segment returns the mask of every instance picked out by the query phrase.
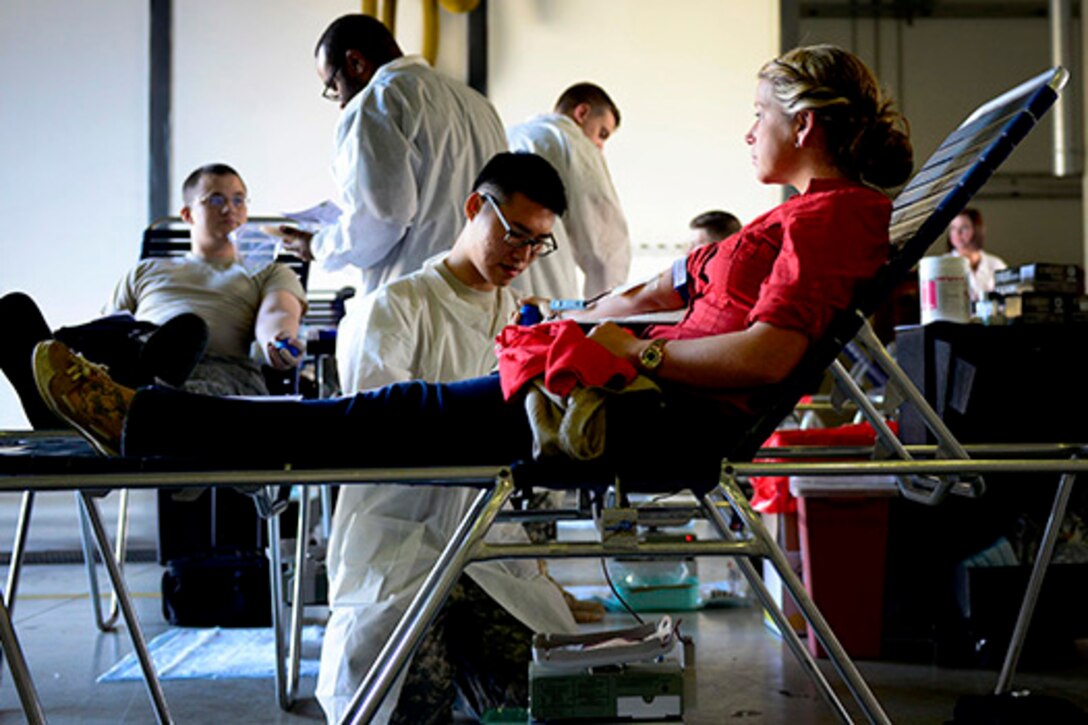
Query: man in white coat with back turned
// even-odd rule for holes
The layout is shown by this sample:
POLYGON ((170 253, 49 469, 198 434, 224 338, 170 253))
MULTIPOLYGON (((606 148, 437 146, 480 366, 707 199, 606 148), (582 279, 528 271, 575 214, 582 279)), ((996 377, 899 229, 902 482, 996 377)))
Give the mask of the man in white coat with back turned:
MULTIPOLYGON (((517 297, 508 285, 536 260, 554 249, 553 226, 567 205, 561 181, 548 162, 530 153, 500 153, 485 165, 462 207, 466 223, 451 250, 427 261, 420 270, 391 283, 358 302, 340 323, 337 356, 345 393, 416 379, 449 382, 488 374, 495 367, 494 338, 517 311, 517 297)), ((326 631, 316 694, 331 722, 338 719, 477 492, 463 487, 343 486, 337 504, 328 551, 331 614, 326 631)), ((531 631, 572 632, 576 625, 560 588, 532 561, 508 561, 470 565, 408 667, 386 697, 376 720, 409 723, 448 722, 457 691, 479 717, 489 707, 524 705, 531 631)), ((519 526, 504 533, 528 540, 519 526)))
POLYGON ((337 127, 333 168, 344 209, 339 221, 314 234, 284 226, 285 248, 305 259, 317 259, 329 272, 352 264, 362 270, 364 293, 419 268, 425 260, 448 248, 461 226, 461 206, 479 169, 493 155, 507 148, 500 118, 488 100, 475 91, 434 71, 420 56, 405 57, 389 30, 376 18, 355 14, 339 18, 325 30, 316 47, 317 72, 325 86, 323 96, 340 104, 342 111, 337 127))
POLYGON ((603 89, 591 83, 579 83, 568 88, 559 98, 552 113, 538 116, 507 131, 510 148, 540 154, 558 170, 567 191, 569 208, 556 227, 557 253, 534 265, 514 286, 534 295, 552 298, 591 298, 626 282, 630 268, 631 252, 627 226, 603 153, 604 144, 617 131, 621 112, 603 89), (584 283, 579 287, 578 269, 584 274, 584 283))

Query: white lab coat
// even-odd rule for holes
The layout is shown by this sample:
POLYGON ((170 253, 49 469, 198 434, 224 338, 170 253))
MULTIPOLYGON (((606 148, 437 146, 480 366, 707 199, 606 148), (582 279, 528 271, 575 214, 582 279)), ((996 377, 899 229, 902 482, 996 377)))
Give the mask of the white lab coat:
POLYGON ((477 174, 493 155, 507 149, 500 117, 487 99, 475 91, 434 71, 419 56, 402 57, 380 67, 368 85, 343 108, 336 132, 333 172, 345 207, 338 223, 321 229, 312 240, 312 253, 329 272, 352 264, 362 269, 363 291, 372 291, 382 284, 419 268, 426 259, 449 248, 463 224, 462 208, 477 174))
MULTIPOLYGON (((330 617, 326 630, 316 694, 330 722, 337 720, 474 497, 476 490, 444 487, 346 486, 341 488, 328 549, 330 617)), ((427 261, 422 269, 364 297, 351 307, 338 328, 337 359, 346 393, 415 378, 443 382, 485 375, 495 366, 494 337, 507 322, 517 303, 513 292, 502 288, 490 293, 475 292, 457 281, 442 264, 445 254, 427 261)), ((559 589, 540 573, 534 561, 474 563, 467 572, 491 596, 533 631, 573 632, 577 627, 559 589)), ((385 722, 395 706, 403 679, 403 673, 387 696, 375 722, 385 722)), ((527 540, 521 527, 505 526, 501 540, 527 540)))
POLYGON ((544 157, 556 168, 567 190, 568 210, 555 225, 553 232, 559 244, 556 252, 535 262, 514 284, 516 288, 538 295, 554 298, 588 298, 621 285, 627 280, 631 261, 631 251, 627 225, 602 152, 588 139, 574 120, 565 115, 552 113, 538 116, 507 131, 511 150, 532 152, 544 157), (579 288, 576 266, 584 275, 584 284, 579 288))
MULTIPOLYGON (((975 269, 971 269, 969 262, 967 266, 970 298, 972 302, 986 299, 988 294, 994 290, 996 285, 995 276, 996 271, 1005 269, 1009 266, 1001 257, 982 251, 979 266, 975 269)), ((960 256, 953 250, 949 253, 953 256, 960 256)))

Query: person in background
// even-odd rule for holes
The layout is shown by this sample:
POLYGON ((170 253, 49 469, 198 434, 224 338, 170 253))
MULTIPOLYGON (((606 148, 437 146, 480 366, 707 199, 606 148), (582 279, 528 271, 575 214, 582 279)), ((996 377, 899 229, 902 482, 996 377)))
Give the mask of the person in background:
POLYGON ((950 254, 964 258, 968 265, 968 278, 971 300, 975 302, 986 299, 988 295, 995 287, 995 272, 1008 267, 1004 260, 997 256, 984 251, 985 237, 985 226, 982 214, 977 208, 968 207, 955 217, 949 226, 949 244, 950 254))
POLYGON ((470 192, 475 173, 495 154, 507 148, 502 122, 490 102, 477 92, 434 71, 421 56, 404 56, 394 37, 379 20, 362 14, 341 16, 324 31, 315 48, 317 72, 324 86, 323 97, 338 103, 342 110, 336 131, 333 170, 344 209, 339 221, 313 234, 288 226, 281 226, 285 250, 306 260, 315 259, 329 272, 352 265, 362 270, 362 293, 420 268, 425 260, 448 248, 461 226, 461 204, 470 192))
POLYGON ((712 210, 700 214, 693 218, 689 224, 691 232, 687 250, 689 252, 701 246, 722 240, 739 231, 742 226, 737 217, 730 213, 720 210, 712 210))
POLYGON ((557 251, 531 268, 514 286, 533 296, 565 299, 591 298, 626 282, 630 267, 631 253, 627 224, 610 176, 603 152, 605 144, 615 133, 620 123, 620 111, 604 89, 591 83, 578 83, 565 90, 560 96, 551 113, 540 115, 510 129, 507 134, 511 149, 528 151, 544 157, 556 168, 568 192, 569 209, 556 226, 557 251), (579 287, 578 270, 584 275, 584 283, 579 287))

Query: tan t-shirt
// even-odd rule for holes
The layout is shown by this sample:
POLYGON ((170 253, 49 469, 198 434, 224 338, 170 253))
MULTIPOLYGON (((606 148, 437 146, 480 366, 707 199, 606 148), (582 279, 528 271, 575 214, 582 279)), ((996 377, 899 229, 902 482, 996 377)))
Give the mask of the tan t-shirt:
POLYGON ((208 354, 229 357, 248 357, 254 337, 254 326, 261 303, 269 293, 281 290, 291 293, 305 304, 305 293, 297 276, 289 267, 273 263, 250 271, 243 262, 210 262, 190 254, 180 258, 143 260, 128 272, 119 282, 104 311, 107 315, 127 310, 139 319, 161 324, 182 313, 189 312, 197 314, 208 324, 210 333, 208 354))

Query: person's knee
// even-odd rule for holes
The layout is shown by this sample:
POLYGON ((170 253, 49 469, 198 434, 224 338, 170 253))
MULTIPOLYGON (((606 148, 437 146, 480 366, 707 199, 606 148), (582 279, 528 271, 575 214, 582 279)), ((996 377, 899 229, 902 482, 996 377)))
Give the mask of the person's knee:
POLYGON ((0 317, 9 328, 13 327, 19 331, 19 338, 31 338, 39 341, 51 338, 52 333, 39 307, 30 296, 22 292, 11 292, 0 297, 0 317))

